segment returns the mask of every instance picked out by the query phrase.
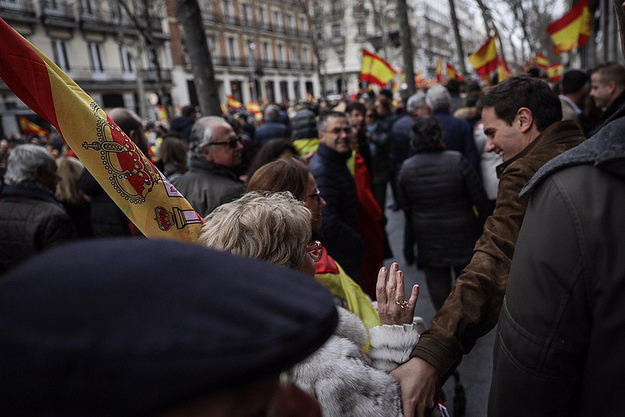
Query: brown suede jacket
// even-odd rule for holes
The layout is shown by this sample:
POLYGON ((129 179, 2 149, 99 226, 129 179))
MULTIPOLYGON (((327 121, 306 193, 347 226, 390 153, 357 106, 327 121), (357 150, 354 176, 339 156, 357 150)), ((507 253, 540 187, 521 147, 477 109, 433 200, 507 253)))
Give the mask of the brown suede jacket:
POLYGON ((529 145, 519 154, 497 167, 497 172, 500 179, 495 210, 486 221, 483 232, 474 249, 474 254, 471 261, 458 278, 453 290, 438 313, 434 316, 430 329, 423 333, 411 356, 421 358, 436 368, 440 374, 442 383, 450 376, 462 359, 462 355, 469 352, 478 338, 486 334, 496 325, 502 304, 516 242, 527 206, 527 199, 520 200, 519 193, 540 167, 556 156, 584 141, 583 133, 574 121, 555 122, 547 128, 529 145))

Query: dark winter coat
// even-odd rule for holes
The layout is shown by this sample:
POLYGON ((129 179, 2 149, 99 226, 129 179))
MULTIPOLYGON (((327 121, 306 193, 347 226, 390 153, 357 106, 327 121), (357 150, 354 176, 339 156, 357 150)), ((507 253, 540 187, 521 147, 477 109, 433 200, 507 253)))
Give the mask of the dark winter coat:
POLYGON ((489 404, 489 416, 625 416, 625 358, 625 311, 622 307, 625 296, 625 242, 625 117, 608 125, 587 141, 543 166, 523 192, 532 196, 518 239, 496 337, 493 380, 489 404))
POLYGON ((234 171, 227 167, 203 160, 197 159, 192 159, 191 163, 190 170, 181 176, 174 179, 172 183, 182 194, 189 202, 196 211, 202 216, 206 216, 216 208, 221 205, 232 201, 238 198, 244 194, 246 190, 245 185, 238 177, 234 171))
POLYGON ((5 185, 0 195, 0 274, 4 273, 21 262, 48 248, 76 238, 76 231, 72 222, 60 203, 56 199, 52 193, 40 184, 34 183, 15 186, 5 185))
POLYGON ((131 222, 112 199, 108 195, 102 188, 92 175, 84 168, 77 184, 82 192, 89 196, 91 200, 90 209, 91 229, 94 237, 131 236, 139 232, 135 229, 131 227, 131 222))
POLYGON ((499 185, 496 206, 493 213, 486 221, 483 232, 475 247, 473 257, 456 281, 454 289, 432 321, 430 328, 422 335, 412 355, 421 358, 435 367, 443 381, 451 374, 462 358, 463 353, 468 353, 478 338, 487 333, 496 325, 502 305, 514 250, 527 205, 527 200, 520 198, 519 193, 537 171, 550 160, 562 153, 576 146, 585 139, 577 123, 570 121, 555 123, 543 130, 539 136, 519 153, 497 167, 499 185))
POLYGON ((412 226, 417 241, 418 267, 440 267, 447 266, 464 267, 471 259, 474 245, 481 233, 483 224, 489 209, 488 200, 477 175, 467 160, 457 151, 440 151, 420 153, 406 160, 402 166, 398 178, 401 207, 409 213, 412 226), (482 214, 481 218, 476 217, 473 206, 482 214))
POLYGON ((453 116, 447 112, 438 112, 433 115, 440 123, 443 134, 442 142, 445 144, 447 150, 454 150, 459 152, 464 155, 473 167, 476 173, 480 176, 481 171, 479 154, 473 136, 473 131, 469 123, 465 120, 460 119, 453 116))
POLYGON ((615 116, 620 118, 625 106, 625 90, 610 104, 606 110, 602 112, 596 122, 598 125, 591 133, 591 135, 595 135, 601 129, 605 126, 606 122, 613 120, 615 120, 615 116))
POLYGON ((371 159, 371 180, 372 184, 386 184, 390 179, 391 175, 390 152, 390 127, 387 131, 381 122, 378 122, 373 130, 367 129, 367 141, 369 144, 369 148, 371 159))
POLYGON ((391 130, 391 146, 390 151, 391 165, 397 172, 405 160, 414 154, 414 153, 410 145, 410 130, 415 120, 416 116, 411 114, 406 114, 394 123, 391 130))
POLYGON ((276 122, 266 122, 255 131, 254 136, 254 140, 258 148, 262 147, 266 143, 274 139, 281 138, 291 139, 291 131, 290 127, 282 123, 276 122))
POLYGON ((354 180, 346 164, 347 159, 351 156, 351 152, 345 154, 341 154, 321 143, 316 153, 310 161, 309 168, 316 181, 319 190, 327 205, 322 210, 323 218, 321 232, 324 244, 330 254, 343 268, 352 279, 359 281, 360 267, 364 257, 364 245, 361 237, 357 211, 357 193, 354 180))

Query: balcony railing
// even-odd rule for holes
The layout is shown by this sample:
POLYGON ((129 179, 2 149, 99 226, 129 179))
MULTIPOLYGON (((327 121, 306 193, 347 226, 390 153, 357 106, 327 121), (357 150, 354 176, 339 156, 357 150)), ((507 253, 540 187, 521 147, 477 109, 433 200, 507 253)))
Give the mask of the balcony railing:
POLYGON ((0 0, 0 14, 4 19, 9 20, 16 20, 33 22, 36 21, 36 17, 33 5, 32 0, 21 0, 16 1, 0 0))
POLYGON ((76 25, 76 24, 73 12, 73 6, 66 0, 41 0, 41 11, 44 24, 48 24, 71 27, 76 25))
POLYGON ((215 65, 219 66, 230 67, 248 67, 247 57, 239 57, 219 56, 215 56, 214 61, 215 65))
MULTIPOLYGON (((126 83, 131 84, 136 82, 137 73, 125 71, 120 68, 116 68, 104 67, 101 72, 90 67, 72 67, 68 74, 79 84, 93 82, 103 86, 108 83, 126 83)), ((157 79, 156 70, 152 69, 143 69, 142 73, 144 81, 150 83, 155 83, 157 79)), ((161 78, 163 82, 168 83, 172 81, 171 69, 161 69, 161 78)))
POLYGON ((227 24, 235 25, 239 26, 241 25, 241 21, 239 17, 231 15, 225 14, 223 16, 223 22, 227 24))

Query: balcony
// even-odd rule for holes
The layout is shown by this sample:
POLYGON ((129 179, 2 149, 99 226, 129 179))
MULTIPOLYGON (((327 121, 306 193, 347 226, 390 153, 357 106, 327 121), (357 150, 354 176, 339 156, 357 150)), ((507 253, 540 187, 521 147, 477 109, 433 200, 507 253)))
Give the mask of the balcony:
POLYGON ((118 17, 114 15, 112 11, 108 10, 103 10, 97 6, 95 8, 85 7, 82 5, 79 6, 79 16, 81 28, 109 32, 115 32, 119 29, 113 23, 117 21, 118 17))
POLYGON ((281 33, 285 33, 285 29, 281 24, 277 23, 272 23, 272 27, 274 32, 281 33))
POLYGON ((241 26, 241 21, 239 17, 231 15, 225 14, 223 16, 223 23, 231 25, 241 26))
POLYGON ((365 5, 363 4, 358 4, 353 7, 353 15, 356 17, 364 17, 368 16, 369 12, 369 10, 363 6, 365 5))
POLYGON ((269 32, 273 32, 273 28, 271 24, 268 22, 261 22, 259 25, 261 30, 267 31, 269 32))
POLYGON ((311 37, 311 33, 309 30, 303 29, 299 29, 298 34, 300 38, 305 39, 310 39, 311 37))
POLYGON ((286 30, 286 34, 290 36, 297 37, 298 35, 298 31, 296 28, 292 27, 287 27, 286 30))
POLYGON ((73 12, 73 6, 66 0, 41 0, 41 12, 44 25, 67 27, 71 28, 77 26, 73 12))
POLYGON ((212 23, 221 23, 223 22, 223 18, 221 14, 215 13, 209 11, 205 11, 203 12, 202 13, 203 19, 205 22, 212 23))
POLYGON ((248 67, 247 57, 240 57, 218 56, 214 56, 214 62, 216 66, 229 67, 248 67))
POLYGON ((327 18, 334 19, 343 19, 344 17, 345 10, 343 6, 341 5, 333 5, 325 14, 327 18))
POLYGON ((0 14, 2 18, 8 21, 17 21, 31 23, 35 23, 37 20, 33 5, 31 0, 12 1, 4 0, 0 0, 0 14))
MULTIPOLYGON (((114 68, 106 67, 101 71, 96 71, 89 67, 72 67, 68 74, 76 83, 86 90, 112 91, 119 90, 132 90, 136 88, 137 73, 124 71, 120 68, 114 68)), ((157 78, 155 69, 146 69, 142 71, 143 81, 147 86, 157 86, 157 78)), ((161 79, 163 84, 170 87, 172 83, 171 69, 161 69, 161 79)))

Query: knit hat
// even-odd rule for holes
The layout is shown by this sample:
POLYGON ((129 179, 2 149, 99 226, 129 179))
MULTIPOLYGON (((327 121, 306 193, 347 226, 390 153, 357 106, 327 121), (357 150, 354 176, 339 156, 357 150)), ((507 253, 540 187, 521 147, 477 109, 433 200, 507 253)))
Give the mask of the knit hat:
POLYGON ((236 388, 275 375, 307 357, 325 342, 336 326, 337 314, 331 295, 313 279, 291 270, 266 263, 175 241, 127 239, 86 241, 53 249, 15 269, 0 280, 0 399, 3 416, 135 416, 152 415, 220 389, 236 388))
POLYGON ((310 110, 306 109, 303 109, 298 111, 292 119, 291 124, 293 135, 293 140, 308 138, 317 138, 318 136, 317 126, 314 113, 310 110))

